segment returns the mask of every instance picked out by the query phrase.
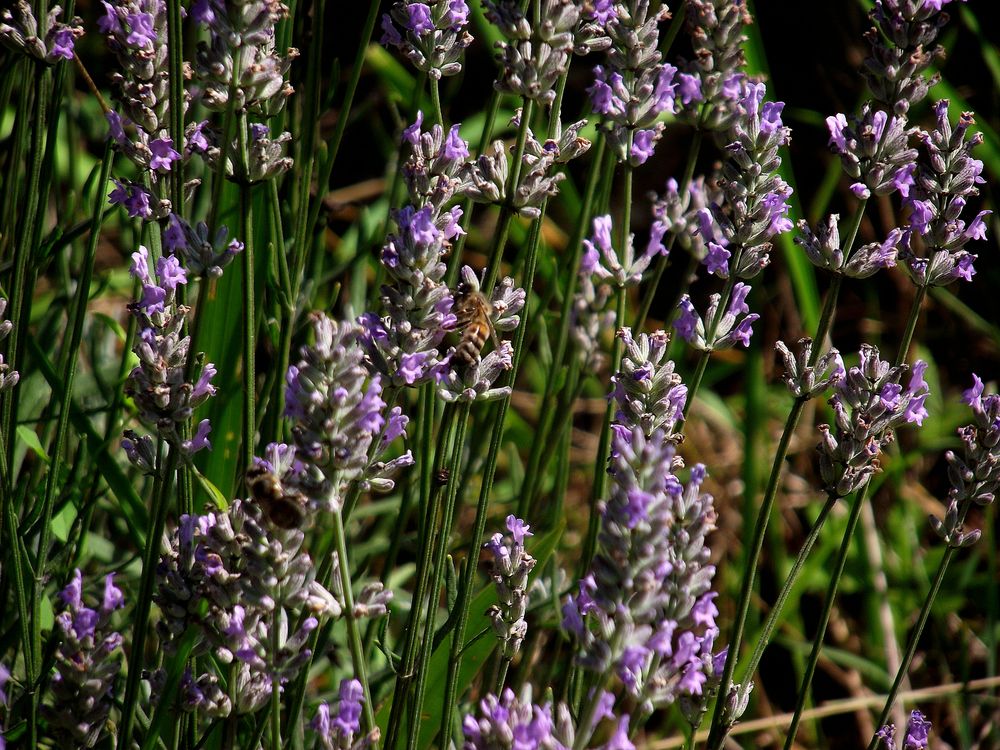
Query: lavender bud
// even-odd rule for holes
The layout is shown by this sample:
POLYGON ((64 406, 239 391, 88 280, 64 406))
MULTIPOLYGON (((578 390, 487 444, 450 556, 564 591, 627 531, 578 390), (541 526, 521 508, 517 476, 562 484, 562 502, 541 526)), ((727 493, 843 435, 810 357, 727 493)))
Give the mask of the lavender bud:
POLYGON ((209 239, 207 225, 203 222, 199 222, 193 227, 183 218, 171 213, 168 218, 168 224, 163 233, 163 244, 167 250, 184 258, 186 270, 196 275, 209 278, 217 278, 221 276, 225 267, 244 249, 244 244, 235 238, 226 243, 228 229, 224 226, 219 228, 214 238, 209 239))
POLYGON ((796 358, 782 341, 778 341, 775 346, 782 358, 784 365, 783 379, 792 395, 800 399, 810 399, 824 392, 833 384, 839 382, 844 366, 837 349, 831 349, 817 359, 815 365, 810 365, 813 341, 808 338, 803 338, 798 341, 799 353, 796 358))
POLYGON ((633 286, 640 282, 643 274, 655 257, 666 254, 666 249, 662 241, 667 229, 666 224, 658 220, 654 220, 650 229, 650 236, 644 251, 637 257, 634 247, 634 236, 630 233, 626 239, 625 246, 620 252, 613 247, 612 242, 613 225, 609 214, 593 218, 593 238, 583 240, 585 250, 581 263, 581 272, 592 274, 597 279, 608 281, 618 287, 633 286))
MULTIPOLYGON (((404 434, 405 423, 398 412, 391 412, 388 425, 383 411, 386 405, 381 397, 382 387, 380 376, 369 378, 364 364, 365 350, 357 345, 363 329, 359 325, 335 321, 324 314, 317 313, 312 316, 315 344, 301 348, 302 358, 297 365, 290 366, 287 373, 286 414, 291 420, 297 460, 302 464, 301 488, 315 509, 331 511, 339 507, 348 482, 354 480, 371 481, 373 487, 383 479, 388 465, 374 466, 390 441, 371 445, 391 431, 393 439, 404 434)), ((393 466, 409 465, 410 461, 403 460, 393 466)))
POLYGON ((919 710, 913 710, 910 715, 902 746, 896 745, 895 726, 891 724, 884 726, 876 733, 876 737, 881 740, 887 750, 925 750, 928 746, 928 741, 931 724, 919 710))
POLYGON ((753 22, 744 0, 689 0, 686 4, 685 29, 691 39, 694 54, 693 61, 682 63, 682 91, 686 88, 693 92, 682 99, 681 116, 691 123, 710 131, 717 132, 727 130, 738 115, 737 104, 741 87, 747 76, 742 72, 746 64, 743 46, 746 37, 743 33, 743 27, 753 22), (694 96, 695 89, 700 96, 694 96))
POLYGON ((63 10, 59 5, 53 5, 39 27, 30 4, 24 0, 18 0, 9 8, 5 8, 0 14, 0 42, 11 49, 52 65, 62 60, 72 60, 74 56, 75 41, 84 35, 81 18, 73 17, 68 24, 56 21, 63 10))
POLYGON ((835 376, 835 393, 829 401, 835 413, 835 425, 820 425, 821 441, 817 447, 820 457, 820 472, 825 491, 833 498, 845 496, 863 487, 874 473, 880 470, 879 457, 886 446, 893 441, 893 429, 906 423, 921 425, 928 413, 924 405, 930 391, 922 376, 928 365, 920 360, 911 367, 906 365, 895 367, 881 359, 877 348, 866 344, 861 347, 859 364, 835 376), (903 379, 908 372, 910 377, 904 388, 903 379))
POLYGON ((889 114, 866 103, 862 108, 860 116, 852 116, 850 123, 844 114, 827 117, 826 122, 830 136, 829 143, 831 150, 840 155, 842 166, 846 174, 856 181, 851 190, 860 198, 865 199, 873 195, 889 195, 898 191, 903 197, 907 196, 912 183, 913 163, 917 155, 916 150, 909 147, 905 116, 889 114))
POLYGON ((474 39, 465 29, 468 23, 469 9, 465 0, 445 0, 428 4, 406 0, 394 3, 389 14, 382 15, 381 26, 383 33, 380 43, 386 46, 394 46, 419 70, 435 79, 458 74, 461 70, 461 61, 465 50, 474 39))
POLYGON ((505 658, 511 659, 519 652, 521 643, 527 632, 527 624, 524 618, 528 604, 527 587, 528 575, 537 562, 524 548, 524 539, 532 535, 527 524, 512 515, 508 515, 506 522, 510 537, 497 533, 483 546, 493 554, 491 577, 497 592, 498 603, 492 606, 487 613, 492 622, 495 634, 501 643, 501 650, 505 658))
POLYGON ((102 602, 95 608, 85 606, 82 597, 82 574, 77 568, 72 579, 59 595, 64 606, 55 619, 59 647, 55 653, 56 671, 52 679, 52 704, 43 710, 55 734, 74 745, 93 748, 106 729, 107 720, 114 702, 114 689, 121 666, 122 636, 110 624, 113 611, 124 606, 123 594, 114 584, 112 573, 105 578, 102 602))
MULTIPOLYGON (((499 697, 489 693, 479 702, 477 712, 466 715, 463 720, 464 750, 512 750, 523 747, 543 748, 550 750, 574 746, 574 738, 572 720, 566 707, 561 704, 555 708, 556 717, 553 717, 554 706, 549 702, 540 705, 532 702, 530 686, 526 686, 521 696, 517 697, 510 689, 505 689, 499 697)), ((623 748, 628 746, 616 745, 623 748)))
POLYGON ((497 24, 510 40, 497 42, 500 72, 495 85, 497 90, 548 104, 554 101, 556 95, 553 87, 558 78, 567 70, 574 48, 573 32, 579 19, 579 8, 570 0, 542 0, 540 12, 541 24, 530 25, 514 3, 486 3, 488 19, 497 24))
MULTIPOLYGON (((11 370, 9 365, 5 362, 2 354, 0 354, 0 394, 15 387, 19 381, 19 372, 15 370, 11 370)), ((0 297, 0 341, 6 338, 13 329, 13 321, 4 319, 5 314, 8 302, 5 298, 0 297)))
POLYGON ((613 390, 612 394, 618 406, 614 418, 616 424, 629 430, 638 426, 647 436, 659 431, 667 442, 680 443, 682 435, 675 431, 684 411, 688 390, 675 370, 674 362, 665 358, 670 335, 663 331, 639 335, 637 339, 633 338, 631 329, 624 327, 617 332, 624 343, 624 351, 619 372, 612 377, 613 390))

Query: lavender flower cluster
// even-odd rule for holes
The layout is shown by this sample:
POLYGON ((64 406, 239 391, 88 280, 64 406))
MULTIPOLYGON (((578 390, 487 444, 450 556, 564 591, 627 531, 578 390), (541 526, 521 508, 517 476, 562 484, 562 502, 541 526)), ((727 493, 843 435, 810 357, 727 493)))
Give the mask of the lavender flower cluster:
MULTIPOLYGON (((227 694, 214 673, 188 674, 181 685, 181 706, 188 711, 196 710, 210 716, 253 713, 270 697, 274 679, 282 683, 293 677, 312 655, 306 647, 309 634, 319 625, 321 617, 339 617, 343 608, 338 598, 315 580, 316 570, 310 557, 302 547, 306 535, 299 529, 277 530, 267 525, 261 508, 251 502, 236 500, 227 511, 213 511, 198 517, 184 515, 158 565, 155 600, 163 615, 156 628, 168 654, 176 648, 179 639, 190 626, 196 629, 195 655, 211 651, 222 664, 234 664, 238 689, 227 694)), ((151 677, 154 690, 161 690, 166 675, 161 669, 151 677)))
POLYGON ((904 365, 895 367, 880 358, 879 349, 865 343, 859 351, 859 364, 846 370, 841 367, 834 377, 835 395, 829 400, 836 418, 833 425, 820 425, 819 466, 824 491, 831 497, 843 497, 863 487, 880 468, 879 456, 894 439, 894 428, 907 423, 921 424, 928 414, 925 403, 930 391, 923 375, 927 367, 927 362, 917 361, 912 367, 904 365), (902 382, 908 372, 910 377, 905 387, 902 382))
MULTIPOLYGON (((134 348, 139 364, 128 374, 125 391, 134 399, 140 418, 163 440, 187 457, 212 445, 208 439, 210 425, 207 419, 201 421, 194 436, 188 440, 183 438, 183 428, 196 408, 217 392, 211 381, 217 371, 211 363, 205 364, 194 383, 187 380, 190 337, 183 334, 183 324, 189 308, 176 302, 177 287, 187 283, 187 274, 176 256, 163 256, 156 261, 155 274, 151 271, 149 253, 145 247, 141 247, 132 256, 131 274, 142 286, 142 296, 128 308, 136 320, 138 331, 134 348)), ((138 438, 133 431, 127 431, 123 446, 132 463, 146 473, 158 471, 154 458, 155 450, 149 437, 138 438)))
POLYGON ((529 531, 529 525, 512 515, 507 516, 506 525, 510 535, 509 541, 501 533, 496 533, 484 546, 493 556, 491 577, 497 592, 498 603, 492 606, 487 613, 493 625, 494 633, 501 643, 501 652, 505 658, 512 659, 518 652, 527 631, 527 624, 524 618, 527 608, 527 582, 529 573, 534 569, 536 561, 524 548, 524 538, 534 535, 529 531))
POLYGON ((52 6, 40 25, 28 0, 18 0, 11 7, 0 10, 0 42, 9 48, 50 64, 73 59, 75 43, 84 33, 81 18, 74 16, 67 24, 58 20, 63 8, 59 5, 52 6))
POLYGON ((56 670, 51 683, 52 704, 45 707, 45 714, 56 736, 76 746, 93 748, 107 729, 107 720, 115 701, 115 687, 122 663, 122 636, 111 623, 113 613, 124 606, 124 594, 114 584, 114 574, 106 575, 101 602, 96 608, 85 606, 83 599, 83 578, 80 570, 76 569, 70 582, 59 595, 63 608, 56 617, 55 623, 59 633, 57 650, 55 656, 56 670))

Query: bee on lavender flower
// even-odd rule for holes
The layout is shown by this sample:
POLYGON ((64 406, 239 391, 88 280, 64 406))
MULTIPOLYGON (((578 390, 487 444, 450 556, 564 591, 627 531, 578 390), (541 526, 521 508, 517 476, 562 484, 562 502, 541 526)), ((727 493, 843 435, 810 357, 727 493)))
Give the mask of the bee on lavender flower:
POLYGON ((467 282, 462 281, 457 287, 454 296, 455 303, 453 309, 457 322, 457 329, 460 333, 460 342, 453 355, 455 361, 470 369, 480 363, 482 349, 488 336, 492 339, 494 347, 499 350, 500 344, 492 320, 494 311, 492 303, 477 289, 467 282))
POLYGON ((301 527, 306 519, 307 500, 302 493, 287 489, 276 475, 265 466, 259 464, 251 467, 246 474, 246 485, 254 501, 261 507, 270 523, 281 529, 292 529, 301 527))

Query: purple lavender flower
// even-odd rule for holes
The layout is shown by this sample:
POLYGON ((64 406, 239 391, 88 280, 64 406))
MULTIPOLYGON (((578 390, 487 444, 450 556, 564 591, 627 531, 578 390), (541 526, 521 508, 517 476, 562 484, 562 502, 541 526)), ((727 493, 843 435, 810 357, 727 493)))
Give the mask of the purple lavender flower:
POLYGON ((856 183, 851 188, 859 198, 866 199, 873 194, 883 196, 899 191, 903 195, 908 194, 912 178, 912 166, 917 154, 915 150, 909 147, 906 116, 898 115, 889 116, 885 111, 873 108, 871 104, 866 103, 858 116, 852 115, 850 120, 843 114, 827 117, 826 122, 830 135, 829 144, 832 150, 839 155, 844 172, 856 183))
MULTIPOLYGON (((316 571, 312 560, 302 547, 305 537, 301 529, 277 530, 265 523, 262 509, 252 502, 237 500, 225 511, 215 510, 202 517, 183 516, 158 566, 155 599, 164 616, 157 626, 165 650, 171 654, 182 634, 191 626, 196 627, 195 655, 212 651, 221 664, 236 663, 237 688, 234 701, 216 694, 217 675, 211 672, 190 679, 183 708, 218 715, 253 713, 267 702, 275 677, 281 684, 295 676, 311 656, 305 644, 322 617, 338 617, 343 609, 336 597, 315 580, 316 571), (277 651, 270 647, 275 636, 279 644, 277 651), (296 629, 285 624, 300 623, 296 629)), ((164 675, 154 676, 154 687, 162 683, 164 675)))
POLYGON ((617 332, 624 343, 624 352, 619 372, 612 376, 613 396, 617 404, 614 421, 627 431, 639 427, 646 436, 661 432, 664 440, 676 443, 682 438, 675 428, 682 418, 688 391, 675 370, 674 362, 666 358, 669 337, 663 330, 648 334, 643 333, 634 339, 631 329, 624 327, 617 332))
POLYGON ((992 211, 981 211, 968 222, 967 201, 980 193, 977 185, 983 183, 983 162, 972 157, 972 150, 984 140, 981 133, 969 134, 969 129, 974 123, 971 113, 963 113, 954 128, 949 121, 948 100, 940 100, 934 107, 938 125, 930 132, 917 131, 919 151, 913 186, 906 201, 910 209, 910 226, 906 232, 906 250, 901 255, 913 282, 920 286, 946 285, 959 277, 971 282, 975 257, 964 248, 970 241, 985 239, 986 231, 985 219, 992 211), (917 242, 923 245, 924 253, 917 253, 917 242))
POLYGON ((556 99, 555 83, 568 68, 574 48, 574 33, 580 17, 580 7, 570 0, 541 0, 539 12, 545 23, 530 24, 518 4, 502 1, 486 3, 487 19, 497 26, 508 39, 497 43, 497 57, 500 70, 495 86, 498 90, 549 105, 556 99))
MULTIPOLYGON (((679 108, 677 90, 680 80, 674 66, 661 62, 658 23, 666 17, 665 9, 654 10, 649 4, 628 5, 618 3, 606 15, 605 30, 610 40, 606 64, 594 67, 594 82, 588 90, 593 111, 603 117, 610 144, 620 161, 628 160, 635 167, 650 159, 663 130, 663 123, 658 121, 663 113, 675 114, 679 108)), ((689 102, 701 96, 700 87, 685 79, 684 96, 689 102)))
MULTIPOLYGON (((566 176, 557 167, 580 156, 590 148, 590 142, 578 134, 587 122, 583 119, 566 127, 558 140, 552 139, 539 143, 529 126, 527 130, 521 171, 510 202, 520 215, 534 220, 541 215, 541 206, 544 200, 558 193, 558 185, 566 176)), ((507 198, 509 167, 506 147, 502 141, 496 140, 477 159, 465 165, 460 175, 462 181, 458 191, 477 202, 490 203, 504 203, 507 198)), ((517 110, 512 122, 515 126, 520 124, 521 110, 517 110)))
POLYGON ((578 662, 601 675, 614 670, 630 694, 649 700, 654 707, 673 703, 683 696, 704 696, 706 702, 716 679, 712 649, 718 633, 714 618, 717 613, 709 589, 714 575, 704 537, 715 527, 712 497, 699 491, 707 473, 702 465, 693 466, 686 487, 673 472, 677 466, 674 446, 658 431, 647 438, 639 427, 614 431, 610 473, 614 482, 609 499, 600 504, 601 520, 598 549, 587 575, 580 582, 578 597, 570 597, 564 607, 564 625, 578 641, 578 662))
POLYGON ((723 314, 718 314, 721 298, 720 294, 711 295, 704 319, 696 310, 688 295, 684 295, 678 304, 678 314, 673 325, 678 335, 696 349, 703 351, 713 351, 732 347, 739 344, 747 348, 752 332, 752 324, 760 318, 759 314, 749 312, 749 307, 745 301, 751 289, 749 285, 737 281, 733 288, 729 302, 723 314), (709 332, 709 326, 705 326, 705 321, 717 321, 713 331, 709 332))
POLYGON ((535 559, 524 550, 524 539, 532 535, 527 524, 513 515, 507 515, 506 526, 510 534, 509 538, 498 532, 483 546, 493 554, 491 576, 497 593, 498 603, 490 607, 487 613, 493 625, 494 633, 501 643, 501 652, 505 658, 512 659, 518 652, 527 631, 527 623, 524 618, 527 607, 527 588, 528 576, 536 563, 535 559))
MULTIPOLYGON (((338 322, 322 314, 315 314, 312 319, 316 343, 302 348, 300 361, 287 369, 286 414, 292 422, 292 432, 295 444, 295 458, 304 466, 299 485, 314 509, 333 511, 340 507, 349 481, 360 481, 363 489, 391 490, 394 485, 390 478, 393 472, 414 462, 409 451, 388 462, 380 460, 390 443, 382 438, 386 431, 385 403, 381 397, 383 386, 379 375, 369 378, 364 363, 364 350, 357 344, 362 332, 361 326, 338 322)), ((400 436, 405 425, 398 411, 389 413, 393 434, 400 436)))
POLYGON ((969 546, 980 539, 981 531, 977 529, 966 531, 963 527, 967 513, 973 503, 985 506, 993 503, 1000 481, 1000 396, 994 393, 986 394, 983 380, 973 373, 973 385, 963 392, 962 400, 973 412, 974 422, 959 428, 958 433, 962 446, 961 454, 955 451, 946 451, 945 456, 949 466, 948 474, 951 485, 944 517, 930 516, 931 527, 947 544, 957 547, 969 546))
POLYGON ((81 571, 77 568, 70 582, 59 595, 63 607, 55 620, 59 641, 56 657, 56 672, 52 680, 52 704, 43 708, 55 734, 75 745, 93 747, 106 729, 107 719, 114 702, 114 688, 121 665, 122 636, 112 626, 110 621, 114 611, 124 606, 123 594, 114 584, 114 574, 106 575, 101 603, 95 608, 85 606, 82 597, 83 583, 81 571))
POLYGON ((667 228, 665 224, 658 219, 654 219, 650 229, 650 235, 644 251, 637 256, 634 246, 634 236, 630 233, 622 250, 618 252, 613 246, 612 236, 613 226, 610 214, 593 218, 593 236, 583 241, 585 250, 581 263, 581 271, 619 287, 632 286, 640 282, 643 274, 655 257, 666 253, 666 249, 662 241, 667 228))
POLYGON ((57 21, 63 9, 60 5, 54 5, 39 25, 31 6, 26 0, 17 0, 8 8, 4 8, 0 14, 0 43, 15 51, 53 65, 62 60, 72 60, 74 56, 74 47, 76 40, 83 36, 82 20, 78 17, 73 17, 67 24, 57 21))
POLYGON ((895 736, 895 726, 891 724, 883 727, 876 733, 876 737, 881 740, 887 750, 925 750, 928 746, 928 741, 931 724, 919 710, 912 710, 906 728, 906 733, 901 747, 897 746, 895 736))
POLYGON ((801 234, 793 240, 804 249, 809 260, 818 267, 852 278, 866 278, 885 268, 895 267, 900 246, 904 238, 904 232, 898 228, 891 230, 884 241, 869 243, 855 249, 849 256, 845 256, 841 248, 838 223, 840 218, 838 214, 830 214, 816 229, 815 234, 804 219, 796 223, 801 234))
POLYGON ((190 339, 182 334, 182 326, 187 313, 187 307, 177 305, 175 300, 177 286, 187 283, 186 273, 174 256, 161 257, 157 262, 154 276, 149 267, 149 254, 144 246, 132 255, 131 275, 142 284, 140 299, 128 306, 136 320, 138 331, 134 347, 139 363, 129 374, 126 383, 126 392, 134 399, 140 418, 164 440, 186 456, 209 445, 207 440, 208 424, 201 423, 195 441, 182 441, 181 426, 191 418, 195 409, 213 395, 216 390, 209 384, 210 374, 216 371, 211 362, 205 365, 195 384, 185 381, 190 339))
POLYGON ((244 244, 235 238, 227 242, 228 228, 224 226, 220 227, 213 238, 209 240, 207 224, 199 222, 193 227, 183 218, 171 213, 168 218, 167 227, 163 234, 163 242, 167 250, 183 258, 185 267, 190 274, 210 278, 217 278, 221 276, 225 267, 244 249, 244 244))
POLYGON ((820 425, 821 440, 818 446, 820 474, 827 494, 834 498, 843 497, 862 488, 880 468, 879 457, 886 446, 894 440, 893 429, 908 423, 921 424, 927 413, 924 403, 928 394, 928 386, 921 376, 927 365, 919 361, 912 366, 893 367, 881 358, 876 347, 866 344, 861 347, 858 365, 848 369, 837 377, 834 396, 829 400, 835 415, 834 425, 820 425), (907 371, 913 373, 906 387, 901 386, 907 371))
POLYGON ((691 39, 694 55, 690 62, 683 62, 681 67, 684 72, 679 75, 682 108, 679 114, 694 125, 712 132, 726 131, 739 115, 737 105, 742 84, 746 80, 743 27, 752 22, 745 0, 688 0, 685 10, 685 29, 691 39))
POLYGON ((713 238, 721 234, 710 211, 702 211, 712 202, 721 204, 725 198, 711 185, 706 185, 704 178, 697 178, 691 182, 685 195, 679 193, 677 181, 671 177, 667 182, 664 193, 654 202, 653 211, 654 218, 666 226, 665 236, 674 235, 676 243, 699 259, 704 259, 707 253, 706 237, 713 238))
POLYGON ((519 698, 509 689, 505 689, 499 697, 489 694, 479 702, 477 713, 466 715, 463 721, 464 750, 521 750, 525 748, 537 748, 541 750, 564 750, 572 746, 576 733, 568 708, 561 703, 554 707, 549 703, 539 705, 532 702, 530 688, 519 698))
POLYGON ((465 50, 474 39, 465 29, 468 23, 469 9, 465 0, 450 0, 428 4, 411 0, 401 0, 393 4, 389 13, 383 15, 381 20, 382 36, 380 41, 383 45, 396 47, 419 70, 436 79, 457 74, 461 71, 461 61, 465 50))
POLYGON ((330 706, 324 702, 318 706, 316 715, 309 727, 316 733, 319 744, 326 750, 362 750, 373 742, 377 735, 370 735, 357 740, 356 736, 360 731, 360 721, 364 699, 362 684, 356 679, 343 679, 340 684, 339 697, 335 714, 331 715, 330 706))

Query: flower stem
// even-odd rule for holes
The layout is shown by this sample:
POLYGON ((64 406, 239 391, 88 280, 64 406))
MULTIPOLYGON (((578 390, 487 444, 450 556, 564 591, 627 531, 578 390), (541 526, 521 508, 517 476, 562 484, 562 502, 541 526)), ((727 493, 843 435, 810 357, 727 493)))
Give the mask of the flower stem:
POLYGON ((367 674, 366 661, 355 611, 349 560, 347 554, 346 535, 341 511, 339 507, 333 514, 333 531, 338 559, 338 566, 344 602, 344 614, 348 636, 348 641, 355 677, 362 685, 364 697, 362 728, 369 733, 375 725, 367 674))
MULTIPOLYGON (((600 520, 596 505, 605 496, 608 478, 606 468, 606 464, 610 448, 611 436, 611 423, 615 408, 614 400, 610 400, 606 409, 599 439, 598 449, 595 461, 595 474, 589 501, 589 521, 581 561, 581 566, 587 566, 595 553, 600 520)), ((620 367, 624 344, 620 337, 616 335, 612 353, 611 372, 616 373, 620 367)), ((626 296, 624 287, 619 287, 616 293, 616 323, 624 320, 626 296)))
POLYGON ((590 221, 597 186, 601 181, 609 179, 614 165, 613 154, 605 158, 606 141, 603 133, 599 132, 594 150, 593 166, 590 171, 579 216, 568 246, 572 254, 567 266, 567 274, 559 320, 560 324, 549 375, 545 380, 545 386, 539 411, 539 424, 533 435, 532 444, 518 505, 518 516, 533 515, 535 497, 550 443, 548 439, 555 420, 560 414, 568 418, 572 415, 556 412, 551 406, 557 390, 558 373, 563 370, 572 319, 572 308, 577 285, 582 254, 582 241, 590 221))
POLYGON ((169 501, 170 490, 179 459, 179 448, 175 446, 169 449, 165 462, 158 460, 156 477, 154 483, 154 502, 151 515, 151 524, 146 536, 139 595, 136 601, 132 631, 132 643, 129 660, 125 692, 122 704, 121 732, 119 736, 119 743, 130 744, 139 696, 139 688, 144 662, 144 653, 154 586, 157 561, 160 551, 169 501))
POLYGON ((242 471, 252 466, 255 447, 256 421, 256 379, 255 364, 256 342, 254 225, 252 196, 249 182, 248 127, 245 111, 238 114, 238 141, 243 175, 240 184, 241 217, 244 248, 242 253, 244 298, 243 313, 243 359, 242 376, 244 393, 243 399, 242 471))
MULTIPOLYGON (((823 506, 811 530, 798 554, 764 623, 756 646, 750 658, 745 674, 745 681, 740 688, 741 694, 748 692, 747 682, 753 675, 781 615, 785 603, 819 535, 830 512, 836 503, 837 498, 829 496, 823 506)), ((706 747, 710 750, 721 750, 733 720, 724 727, 724 711, 732 675, 734 670, 729 668, 729 658, 726 669, 730 672, 730 680, 723 680, 722 684, 726 689, 720 688, 709 736, 706 747)))
POLYGON ((915 297, 911 306, 903 336, 898 351, 895 363, 897 367, 905 362, 920 313, 921 308, 927 289, 927 285, 918 285, 915 297))
POLYGON ((843 539, 836 558, 832 575, 829 582, 822 611, 807 664, 798 689, 796 706, 786 733, 785 750, 791 750, 808 694, 810 685, 815 672, 831 613, 853 539, 853 535, 871 486, 869 481, 863 489, 855 493, 843 539))

